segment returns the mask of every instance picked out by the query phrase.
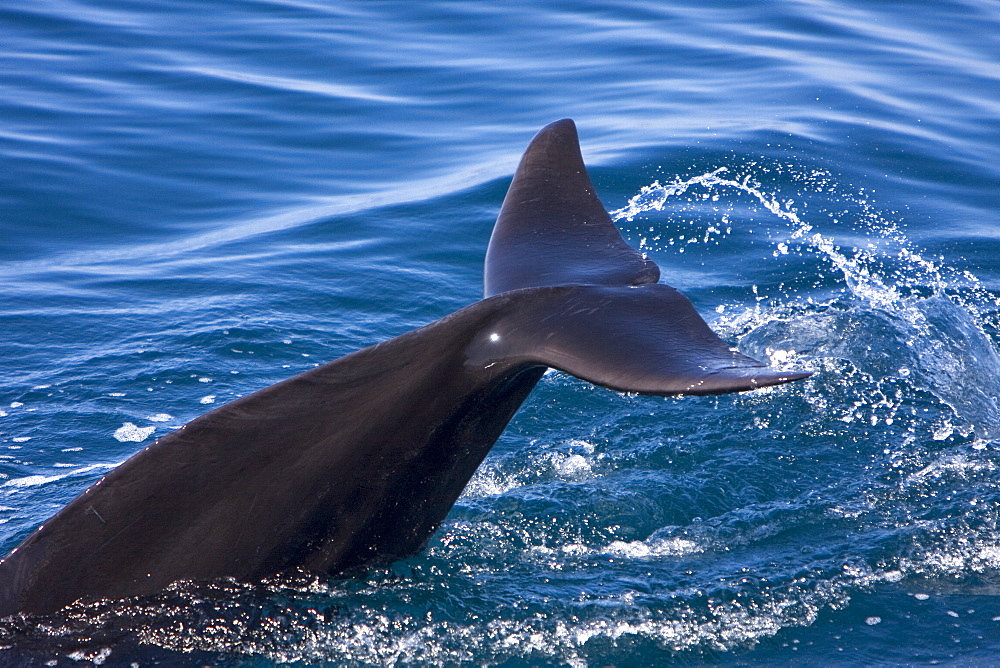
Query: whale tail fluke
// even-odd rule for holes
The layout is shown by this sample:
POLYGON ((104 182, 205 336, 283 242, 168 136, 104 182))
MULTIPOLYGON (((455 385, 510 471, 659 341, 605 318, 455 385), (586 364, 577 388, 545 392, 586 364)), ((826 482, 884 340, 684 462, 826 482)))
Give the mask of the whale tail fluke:
POLYGON ((448 512, 484 457, 548 366, 616 390, 660 395, 724 393, 747 390, 806 377, 807 373, 778 371, 735 351, 715 335, 684 295, 658 282, 659 268, 626 244, 595 194, 581 157, 575 126, 567 119, 544 128, 529 145, 503 205, 487 254, 485 277, 487 298, 430 324, 346 356, 217 408, 138 452, 54 515, 0 562, 0 617, 17 612, 47 615, 77 600, 117 599, 154 594, 176 580, 227 578, 248 582, 301 569, 331 575, 397 558, 418 551, 448 512))
POLYGON ((518 290, 543 290, 544 294, 523 299, 523 306, 470 347, 470 359, 489 364, 501 359, 535 361, 611 389, 657 395, 712 394, 750 390, 808 377, 809 372, 777 370, 736 351, 715 335, 685 296, 658 282, 660 271, 656 264, 627 245, 595 193, 582 158, 574 121, 564 119, 544 127, 531 141, 517 169, 492 234, 485 263, 484 282, 487 296, 518 290))

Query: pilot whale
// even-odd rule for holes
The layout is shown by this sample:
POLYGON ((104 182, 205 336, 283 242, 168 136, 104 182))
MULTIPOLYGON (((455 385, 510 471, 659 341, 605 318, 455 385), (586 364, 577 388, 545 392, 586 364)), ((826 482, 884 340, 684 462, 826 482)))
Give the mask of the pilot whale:
POLYGON ((542 129, 530 142, 506 195, 486 252, 484 299, 428 325, 321 366, 215 409, 146 447, 91 486, 31 534, 0 562, 0 615, 52 613, 71 603, 154 594, 176 581, 228 578, 249 582, 296 571, 336 574, 390 561, 419 551, 444 519, 472 475, 546 369, 552 367, 609 389, 655 395, 715 394, 750 390, 803 378, 809 373, 778 371, 737 352, 714 334, 683 294, 659 282, 659 267, 627 245, 596 195, 584 165, 574 122, 565 118, 542 129))

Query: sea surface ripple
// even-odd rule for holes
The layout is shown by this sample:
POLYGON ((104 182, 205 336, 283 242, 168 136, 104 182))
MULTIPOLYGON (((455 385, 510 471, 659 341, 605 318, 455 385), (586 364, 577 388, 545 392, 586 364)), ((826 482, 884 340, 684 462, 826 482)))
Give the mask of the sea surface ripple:
POLYGON ((217 405, 438 318, 481 298, 483 252, 510 177, 532 133, 557 118, 574 117, 597 190, 629 241, 650 256, 728 342, 777 366, 815 371, 805 382, 740 395, 663 399, 616 394, 555 372, 546 375, 423 553, 352 579, 306 578, 253 585, 181 583, 153 599, 77 605, 49 619, 0 621, 0 662, 12 665, 789 665, 987 665, 1000 653, 1000 230, 1000 4, 992 0, 892 1, 824 0, 519 3, 276 0, 214 1, 39 0, 0 8, 0 358, 0 548, 5 552, 99 477, 143 446, 217 405))

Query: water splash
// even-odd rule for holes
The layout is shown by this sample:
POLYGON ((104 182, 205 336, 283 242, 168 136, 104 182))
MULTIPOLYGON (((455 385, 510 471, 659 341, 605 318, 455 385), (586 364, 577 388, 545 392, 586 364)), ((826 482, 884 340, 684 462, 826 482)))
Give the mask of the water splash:
MULTIPOLYGON (((385 570, 354 586, 332 587, 314 579, 258 585, 177 583, 161 595, 122 604, 107 601, 70 607, 61 616, 19 629, 21 646, 36 643, 51 647, 53 640, 63 645, 61 653, 75 660, 129 662, 137 647, 117 644, 123 630, 137 629, 139 645, 167 649, 182 656, 200 652, 220 652, 267 659, 279 663, 341 663, 367 665, 454 665, 468 662, 473 655, 480 666, 529 661, 585 667, 608 645, 622 647, 652 645, 673 654, 699 649, 723 651, 752 644, 787 627, 810 624, 824 607, 844 604, 843 590, 898 577, 898 573, 881 573, 862 568, 846 568, 821 587, 799 584, 783 592, 765 592, 754 600, 716 600, 707 610, 700 604, 675 603, 667 614, 651 614, 635 594, 580 597, 558 615, 524 602, 510 601, 507 613, 498 618, 474 615, 456 618, 441 606, 420 607, 424 599, 446 600, 458 595, 477 597, 479 592, 457 591, 445 580, 434 584, 402 580, 385 570), (260 607, 265 594, 283 603, 260 607), (586 615, 587 608, 603 609, 604 615, 586 615), (389 591, 397 598, 386 605, 389 591)), ((0 633, 0 648, 11 637, 0 633)))
MULTIPOLYGON (((1000 357, 986 330, 1000 305, 1000 298, 986 290, 973 274, 955 270, 915 249, 895 222, 878 211, 864 190, 843 194, 827 172, 786 167, 777 171, 789 174, 802 202, 777 194, 780 184, 768 189, 755 176, 770 171, 752 163, 742 176, 729 177, 731 170, 725 166, 683 180, 678 177, 666 184, 656 181, 642 188, 624 207, 612 212, 614 221, 633 221, 637 217, 705 200, 718 203, 724 195, 762 207, 771 216, 754 224, 768 233, 774 259, 792 254, 826 263, 841 279, 840 293, 832 296, 787 288, 780 299, 765 305, 756 285, 752 288, 756 303, 754 309, 733 308, 713 324, 725 333, 754 340, 753 331, 765 328, 798 350, 768 348, 760 351, 781 367, 804 362, 818 370, 838 360, 847 360, 875 379, 901 377, 934 394, 954 414, 946 423, 962 425, 955 430, 986 440, 1000 437, 1000 357), (879 353, 904 361, 893 369, 878 364, 879 353), (811 212, 807 198, 822 195, 819 209, 811 212), (837 240, 848 229, 848 242, 837 240), (859 237, 864 245, 851 245, 859 237)), ((680 234, 676 238, 642 237, 640 246, 648 252, 685 248, 697 243, 716 243, 734 230, 730 212, 717 207, 718 219, 707 222, 702 230, 680 234)), ((944 423, 939 421, 932 430, 940 434, 944 423)), ((722 304, 717 311, 724 315, 728 307, 722 304)), ((817 279, 813 288, 820 288, 824 279, 817 279)))

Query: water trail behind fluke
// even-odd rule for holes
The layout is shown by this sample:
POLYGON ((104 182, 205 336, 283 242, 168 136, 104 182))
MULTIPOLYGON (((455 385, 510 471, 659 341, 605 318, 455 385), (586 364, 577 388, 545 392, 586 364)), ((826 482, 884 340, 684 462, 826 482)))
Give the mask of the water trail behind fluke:
MULTIPOLYGON (((768 169, 754 163, 739 176, 729 176, 734 170, 723 166, 693 177, 646 185, 622 208, 610 213, 616 222, 705 200, 718 204, 719 222, 710 222, 704 231, 684 235, 682 245, 656 236, 655 248, 644 238, 640 241, 644 251, 684 250, 696 241, 714 242, 730 233, 735 222, 722 197, 731 196, 736 203, 766 210, 771 215, 753 220, 755 228, 763 227, 773 245, 772 257, 795 254, 830 267, 840 276, 841 293, 833 297, 801 290, 788 292, 762 312, 760 297, 755 310, 735 309, 736 315, 720 317, 715 326, 741 336, 781 319, 786 339, 792 340, 814 360, 825 357, 848 359, 863 370, 874 361, 873 376, 898 375, 932 393, 953 412, 957 428, 984 440, 1000 438, 1000 356, 985 329, 985 320, 996 316, 1000 298, 988 292, 971 273, 958 271, 917 251, 895 221, 889 220, 872 204, 864 190, 846 194, 822 170, 768 169), (793 176, 790 182, 774 185, 774 190, 791 185, 797 190, 795 198, 778 195, 756 179, 770 170, 793 176), (898 360, 897 368, 882 368, 874 358, 880 350, 898 360), (865 241, 864 248, 837 239, 845 235, 856 241, 860 235, 865 241), (877 342, 858 335, 859 331, 889 337, 877 342), (822 327, 809 325, 822 312, 822 327), (859 326, 861 321, 876 319, 877 325, 859 326)), ((770 350, 772 362, 801 362, 793 352, 770 350)), ((940 435, 941 422, 931 428, 940 435)))

